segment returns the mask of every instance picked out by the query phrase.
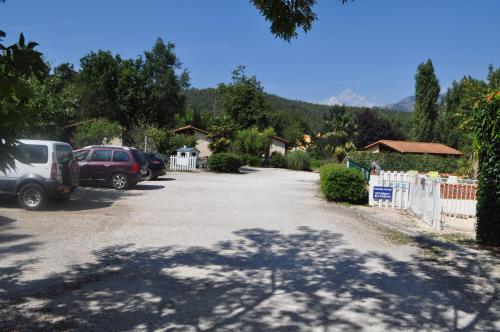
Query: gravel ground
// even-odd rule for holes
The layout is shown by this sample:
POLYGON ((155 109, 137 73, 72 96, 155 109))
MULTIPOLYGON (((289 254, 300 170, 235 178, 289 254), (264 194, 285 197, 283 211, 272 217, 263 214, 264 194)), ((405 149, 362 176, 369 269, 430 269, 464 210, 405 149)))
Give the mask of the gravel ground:
POLYGON ((173 331, 238 330, 242 331, 433 330, 500 330, 500 318, 498 257, 457 247, 445 249, 412 242, 390 241, 381 228, 347 208, 322 201, 317 188, 318 174, 271 169, 246 169, 245 174, 171 173, 158 181, 145 182, 128 191, 120 192, 104 188, 80 188, 72 200, 62 205, 54 205, 44 212, 29 212, 18 209, 14 203, 0 203, 0 330, 164 330, 173 331))

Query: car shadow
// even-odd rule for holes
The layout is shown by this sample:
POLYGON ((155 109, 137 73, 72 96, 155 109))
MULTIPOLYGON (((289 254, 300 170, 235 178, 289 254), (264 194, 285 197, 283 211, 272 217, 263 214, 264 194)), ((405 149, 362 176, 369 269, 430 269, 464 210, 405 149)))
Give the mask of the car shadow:
POLYGON ((241 174, 250 174, 255 173, 260 171, 260 170, 246 166, 240 168, 238 173, 241 174))
POLYGON ((126 197, 137 196, 141 194, 127 190, 116 190, 112 188, 102 187, 78 187, 71 196, 69 200, 61 202, 56 200, 50 202, 50 204, 46 207, 45 211, 80 211, 98 209, 106 208, 112 206, 117 201, 126 197))
POLYGON ((157 190, 165 188, 165 186, 161 185, 148 184, 144 184, 140 183, 142 184, 137 184, 128 188, 127 190, 130 191, 143 190, 147 191, 152 190, 157 190))
POLYGON ((143 330, 202 331, 235 330, 250 331, 360 330, 373 325, 373 329, 400 330, 494 331, 499 319, 498 277, 491 277, 490 267, 481 264, 474 254, 456 251, 454 260, 434 262, 430 257, 415 254, 409 261, 400 261, 385 253, 348 248, 342 234, 300 226, 294 234, 257 228, 237 230, 233 239, 219 242, 210 247, 170 247, 138 248, 132 244, 103 247, 94 251, 93 256, 86 264, 74 266, 67 271, 31 281, 22 281, 22 272, 29 270, 29 265, 20 263, 2 283, 0 289, 5 305, 0 307, 0 330, 122 330, 140 326, 143 330))
POLYGON ((173 178, 165 178, 161 177, 163 178, 159 178, 152 180, 150 180, 150 182, 154 182, 158 181, 162 182, 163 181, 174 181, 177 179, 173 178))

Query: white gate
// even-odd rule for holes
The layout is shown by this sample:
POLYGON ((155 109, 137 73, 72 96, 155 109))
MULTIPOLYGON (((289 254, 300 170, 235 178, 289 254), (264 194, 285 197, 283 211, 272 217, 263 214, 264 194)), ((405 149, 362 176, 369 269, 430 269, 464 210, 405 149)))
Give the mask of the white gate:
POLYGON ((410 178, 410 192, 408 209, 416 216, 423 220, 427 224, 437 230, 441 230, 441 194, 440 181, 437 179, 432 179, 425 175, 412 175, 410 178))
POLYGON ((370 188, 369 193, 369 205, 397 209, 406 209, 432 227, 437 230, 441 230, 443 221, 446 216, 450 216, 462 218, 471 218, 475 217, 477 184, 471 183, 463 183, 448 181, 439 177, 431 177, 427 175, 407 172, 391 172, 381 171, 379 175, 375 174, 371 175, 369 183, 370 188))
POLYGON ((170 170, 175 171, 195 171, 196 169, 197 161, 197 157, 195 156, 188 156, 184 157, 176 156, 170 156, 170 170))

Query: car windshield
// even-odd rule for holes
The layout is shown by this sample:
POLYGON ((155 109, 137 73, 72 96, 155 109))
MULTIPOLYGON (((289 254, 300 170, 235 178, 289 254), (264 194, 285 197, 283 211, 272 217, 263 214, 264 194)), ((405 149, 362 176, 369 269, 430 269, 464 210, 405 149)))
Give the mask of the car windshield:
POLYGON ((146 161, 144 157, 144 153, 142 151, 138 150, 131 150, 132 153, 137 162, 138 162, 142 163, 146 161))
POLYGON ((72 147, 66 144, 57 144, 55 147, 56 155, 58 164, 59 163, 61 163, 73 160, 74 159, 73 154, 72 147))

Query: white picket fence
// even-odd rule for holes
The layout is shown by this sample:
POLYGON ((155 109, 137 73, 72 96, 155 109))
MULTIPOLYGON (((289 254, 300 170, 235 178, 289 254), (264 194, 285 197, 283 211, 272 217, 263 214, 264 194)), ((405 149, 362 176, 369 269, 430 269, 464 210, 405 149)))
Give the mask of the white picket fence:
POLYGON ((442 228, 442 223, 446 216, 450 216, 462 218, 475 218, 476 196, 477 185, 473 183, 448 183, 439 177, 435 178, 431 178, 427 175, 423 174, 412 174, 405 172, 386 172, 382 171, 379 175, 371 175, 369 185, 370 185, 369 202, 370 206, 377 206, 398 209, 405 209, 421 219, 430 226, 438 230, 442 228))
POLYGON ((197 157, 193 156, 179 157, 181 156, 172 156, 174 155, 170 156, 170 170, 175 171, 195 171, 196 169, 197 161, 197 157))

